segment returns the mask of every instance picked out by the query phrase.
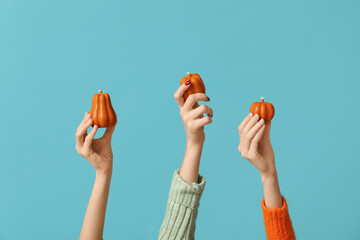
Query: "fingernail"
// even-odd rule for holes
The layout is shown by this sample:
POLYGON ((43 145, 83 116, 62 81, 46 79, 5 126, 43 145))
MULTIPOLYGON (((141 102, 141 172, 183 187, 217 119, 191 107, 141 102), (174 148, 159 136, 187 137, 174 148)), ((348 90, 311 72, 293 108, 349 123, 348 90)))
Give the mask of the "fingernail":
POLYGON ((254 117, 257 118, 260 116, 257 114, 256 113, 254 117))
POLYGON ((253 112, 252 114, 250 111, 249 116, 253 116, 253 112))
POLYGON ((263 123, 264 121, 264 119, 263 118, 258 122, 263 123))
POLYGON ((185 86, 187 86, 191 84, 191 81, 187 81, 185 84, 185 86))

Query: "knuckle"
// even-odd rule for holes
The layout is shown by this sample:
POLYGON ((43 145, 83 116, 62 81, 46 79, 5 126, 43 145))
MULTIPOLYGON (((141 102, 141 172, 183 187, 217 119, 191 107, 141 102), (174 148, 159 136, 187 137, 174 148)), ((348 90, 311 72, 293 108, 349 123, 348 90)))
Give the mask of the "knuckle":
POLYGON ((80 155, 86 158, 89 157, 89 152, 87 151, 81 151, 80 155))
POLYGON ((194 101, 195 99, 195 97, 193 93, 192 95, 188 96, 187 100, 190 101, 194 101))
POLYGON ((206 105, 200 105, 199 107, 202 112, 205 112, 207 109, 206 105))
POLYGON ((240 127, 239 130, 240 135, 242 135, 243 136, 246 132, 244 128, 242 127, 240 127))
POLYGON ((182 110, 180 110, 180 116, 184 119, 186 117, 186 113, 182 110))
POLYGON ((240 129, 240 133, 241 135, 245 135, 247 132, 246 127, 239 127, 240 129))

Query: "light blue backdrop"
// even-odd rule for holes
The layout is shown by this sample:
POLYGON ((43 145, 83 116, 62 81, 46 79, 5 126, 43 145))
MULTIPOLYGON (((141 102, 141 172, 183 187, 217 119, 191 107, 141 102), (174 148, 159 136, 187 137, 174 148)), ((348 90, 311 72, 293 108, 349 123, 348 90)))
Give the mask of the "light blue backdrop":
POLYGON ((92 95, 99 89, 110 92, 119 120, 113 142, 115 160, 104 235, 104 239, 156 239, 164 215, 170 182, 174 170, 181 165, 185 145, 184 130, 173 95, 181 79, 188 71, 200 73, 204 80, 214 113, 213 125, 206 127, 206 141, 200 170, 208 182, 201 203, 197 225, 196 238, 202 240, 235 239, 265 239, 261 208, 262 189, 259 174, 237 151, 238 139, 237 126, 247 114, 251 103, 263 96, 275 105, 276 113, 273 123, 272 135, 282 192, 288 200, 291 215, 298 239, 359 239, 360 189, 359 119, 360 61, 360 1, 163 1, 49 1, 45 0, 21 1, 0 0, 0 78, 1 88, 0 149, 0 239, 74 239, 78 237, 94 179, 94 172, 90 164, 75 152, 75 131, 85 112, 90 109, 92 95))

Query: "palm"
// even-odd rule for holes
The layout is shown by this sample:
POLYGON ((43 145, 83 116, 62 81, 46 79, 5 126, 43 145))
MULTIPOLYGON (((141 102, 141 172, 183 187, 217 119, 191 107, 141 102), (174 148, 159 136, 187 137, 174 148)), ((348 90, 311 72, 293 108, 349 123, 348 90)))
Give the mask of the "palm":
POLYGON ((92 146, 91 146, 94 153, 96 155, 103 157, 112 158, 112 149, 111 144, 107 143, 107 142, 105 139, 101 138, 97 139, 94 139, 92 146))
POLYGON ((265 122, 262 118, 258 123, 259 117, 258 115, 252 116, 250 113, 242 122, 239 127, 240 143, 238 148, 244 158, 246 159, 258 169, 260 173, 268 173, 273 170, 274 162, 274 153, 271 145, 270 138, 270 134, 271 122, 265 122))
POLYGON ((87 129, 93 124, 93 120, 91 118, 91 114, 87 112, 84 117, 82 122, 77 129, 76 136, 76 149, 78 153, 87 159, 92 165, 96 170, 112 170, 112 162, 113 156, 111 144, 112 135, 115 129, 116 124, 112 126, 106 128, 104 135, 100 138, 94 139, 96 133, 99 128, 95 125, 89 133, 87 133, 87 129))
POLYGON ((112 149, 111 144, 106 138, 103 137, 98 139, 94 139, 89 149, 89 156, 88 160, 95 168, 96 169, 101 169, 108 166, 109 165, 111 165, 113 157, 112 149))

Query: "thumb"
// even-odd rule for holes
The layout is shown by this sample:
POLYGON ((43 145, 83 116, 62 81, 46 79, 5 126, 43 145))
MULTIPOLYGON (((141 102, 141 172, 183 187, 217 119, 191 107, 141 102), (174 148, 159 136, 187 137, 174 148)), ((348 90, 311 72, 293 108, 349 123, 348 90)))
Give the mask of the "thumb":
POLYGON ((271 119, 270 121, 266 122, 265 127, 266 125, 265 130, 267 130, 268 134, 270 132, 271 126, 271 119))
POLYGON ((272 121, 269 121, 265 123, 265 127, 263 137, 264 140, 266 140, 270 138, 271 122, 272 121))
POLYGON ((85 138, 84 146, 87 148, 90 148, 91 145, 96 133, 98 129, 98 126, 96 125, 95 124, 93 128, 90 132, 85 138))
POLYGON ((115 130, 116 124, 112 125, 114 126, 107 127, 103 136, 103 138, 107 138, 107 139, 111 140, 113 133, 115 130))

